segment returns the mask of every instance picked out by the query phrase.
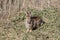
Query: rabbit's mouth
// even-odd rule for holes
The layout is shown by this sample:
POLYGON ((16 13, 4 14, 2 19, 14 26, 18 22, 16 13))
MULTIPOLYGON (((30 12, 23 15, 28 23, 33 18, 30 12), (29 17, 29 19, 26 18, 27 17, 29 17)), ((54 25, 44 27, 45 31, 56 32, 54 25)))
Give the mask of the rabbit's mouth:
POLYGON ((31 25, 31 21, 27 21, 29 25, 30 23, 31 25))

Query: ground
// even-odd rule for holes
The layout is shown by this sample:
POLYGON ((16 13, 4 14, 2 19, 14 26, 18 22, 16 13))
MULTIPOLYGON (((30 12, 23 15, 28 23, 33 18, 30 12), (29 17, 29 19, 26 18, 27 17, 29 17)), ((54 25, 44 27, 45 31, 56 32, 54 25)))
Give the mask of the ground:
POLYGON ((32 9, 30 9, 32 13, 32 15, 36 15, 41 16, 43 20, 45 23, 43 24, 35 30, 34 30, 30 33, 26 33, 26 29, 24 23, 25 17, 25 13, 24 12, 17 14, 13 17, 12 17, 9 19, 1 19, 0 22, 0 40, 60 40, 60 11, 56 8, 48 8, 41 11, 40 9, 40 11, 32 9))

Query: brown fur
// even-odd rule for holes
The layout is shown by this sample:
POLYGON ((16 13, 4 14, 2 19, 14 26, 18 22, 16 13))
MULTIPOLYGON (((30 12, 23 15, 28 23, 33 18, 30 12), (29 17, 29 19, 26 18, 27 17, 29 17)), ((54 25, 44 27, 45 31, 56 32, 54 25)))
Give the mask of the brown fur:
POLYGON ((40 17, 38 16, 33 16, 32 17, 31 12, 27 12, 26 15, 25 26, 26 24, 27 31, 30 31, 30 33, 33 29, 34 28, 38 26, 39 26, 40 21, 40 17))

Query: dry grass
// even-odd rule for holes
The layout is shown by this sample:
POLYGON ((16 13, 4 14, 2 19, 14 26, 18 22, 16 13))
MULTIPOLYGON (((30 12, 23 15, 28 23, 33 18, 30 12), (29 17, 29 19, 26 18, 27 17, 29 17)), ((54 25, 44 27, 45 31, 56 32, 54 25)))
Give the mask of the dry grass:
POLYGON ((1 18, 0 23, 0 40, 60 40, 60 31, 59 33, 60 29, 60 13, 59 15, 60 12, 56 10, 59 10, 56 8, 48 8, 41 11, 38 11, 34 9, 28 9, 31 10, 32 14, 33 15, 37 15, 42 17, 42 18, 45 22, 45 24, 43 24, 38 28, 32 32, 30 33, 26 33, 26 29, 24 24, 25 16, 24 12, 21 13, 11 18, 10 19, 10 20, 5 19, 4 21, 4 19, 2 20, 1 18))
POLYGON ((58 0, 51 0, 51 6, 52 6, 54 7, 50 7, 46 6, 49 4, 47 4, 47 0, 35 0, 31 1, 33 0, 29 1, 30 0, 25 1, 25 4, 23 4, 24 2, 23 1, 25 0, 0 0, 0 40, 60 40, 60 3, 59 5, 60 1, 58 0), (34 30, 30 33, 26 33, 26 29, 24 24, 25 16, 25 11, 27 10, 25 10, 28 6, 29 11, 30 10, 32 14, 33 15, 37 15, 41 17, 45 23, 44 24, 42 23, 40 27, 39 27, 35 30, 34 30), (39 10, 41 9, 43 8, 43 10, 39 10), (36 10, 37 8, 38 10, 36 10), (22 13, 21 11, 22 9, 22 13), (42 2, 41 3, 41 1, 42 1, 42 2), (36 3, 37 3, 37 4, 36 5, 36 3), (45 4, 46 4, 46 5, 45 6, 45 4), (22 7, 22 8, 21 9, 21 7, 22 7), (32 10, 32 8, 33 8, 33 9, 32 10), (25 8, 25 9, 24 9, 24 8, 25 8))

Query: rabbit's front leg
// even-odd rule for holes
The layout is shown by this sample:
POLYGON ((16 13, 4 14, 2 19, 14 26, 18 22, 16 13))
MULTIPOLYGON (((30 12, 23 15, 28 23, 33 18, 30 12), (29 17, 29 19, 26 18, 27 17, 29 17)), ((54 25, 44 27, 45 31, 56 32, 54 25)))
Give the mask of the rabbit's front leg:
POLYGON ((26 33, 31 32, 32 32, 32 29, 27 29, 26 33))
POLYGON ((26 33, 30 32, 29 31, 29 29, 27 29, 26 33))

